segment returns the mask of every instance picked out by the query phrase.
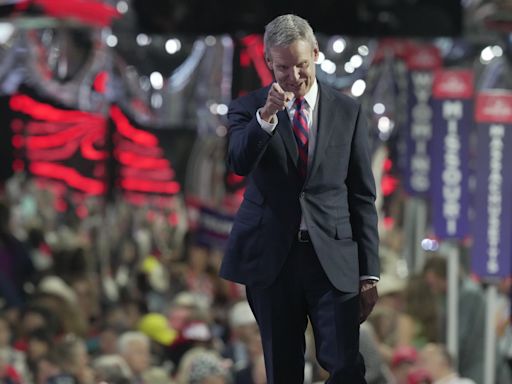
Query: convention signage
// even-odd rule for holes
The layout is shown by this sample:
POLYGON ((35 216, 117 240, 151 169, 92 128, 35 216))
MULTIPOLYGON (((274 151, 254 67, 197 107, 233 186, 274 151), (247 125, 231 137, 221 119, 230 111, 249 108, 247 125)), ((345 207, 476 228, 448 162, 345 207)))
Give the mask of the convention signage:
POLYGON ((429 150, 430 142, 432 138, 433 128, 432 91, 435 70, 441 66, 442 62, 438 49, 430 45, 409 47, 406 57, 406 61, 409 72, 409 82, 408 109, 406 137, 406 155, 404 181, 405 188, 412 195, 426 195, 430 190, 430 180, 431 162, 429 150))
POLYGON ((472 259, 472 270, 479 276, 487 279, 508 277, 511 271, 512 195, 512 176, 509 168, 512 163, 512 91, 493 90, 479 93, 476 99, 475 118, 477 125, 478 145, 477 149, 476 178, 475 217, 473 225, 473 235, 474 239, 472 259))
POLYGON ((431 150, 432 169, 431 174, 431 189, 433 222, 435 234, 440 238, 462 238, 469 234, 468 212, 469 200, 468 178, 469 174, 469 134, 473 119, 473 74, 471 70, 440 70, 435 73, 433 85, 433 100, 432 104, 434 125, 431 150))
POLYGON ((200 207, 198 221, 198 225, 195 232, 195 237, 194 241, 199 244, 212 248, 224 249, 226 243, 234 221, 234 214, 226 213, 220 210, 205 206, 200 207))

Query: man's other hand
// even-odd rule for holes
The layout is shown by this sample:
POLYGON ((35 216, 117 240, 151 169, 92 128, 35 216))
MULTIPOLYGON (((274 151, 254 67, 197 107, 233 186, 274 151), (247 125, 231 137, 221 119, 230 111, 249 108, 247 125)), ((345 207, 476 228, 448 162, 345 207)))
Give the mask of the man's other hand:
POLYGON ((372 311, 378 299, 377 281, 373 280, 365 280, 360 283, 360 323, 364 322, 368 317, 372 311))

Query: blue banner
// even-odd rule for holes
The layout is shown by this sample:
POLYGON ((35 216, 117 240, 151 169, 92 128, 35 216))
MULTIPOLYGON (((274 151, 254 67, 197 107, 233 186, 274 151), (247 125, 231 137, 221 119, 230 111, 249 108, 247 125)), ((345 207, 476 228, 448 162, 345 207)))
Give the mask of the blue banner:
POLYGON ((405 142, 406 146, 406 156, 404 178, 404 184, 406 191, 413 195, 427 196, 430 191, 430 180, 431 162, 429 149, 433 131, 433 120, 432 101, 433 83, 435 70, 441 66, 442 62, 438 49, 434 46, 426 44, 417 44, 409 47, 406 54, 406 61, 409 72, 408 101, 407 126, 405 142))
POLYGON ((432 167, 431 182, 432 208, 434 232, 440 238, 456 238, 461 239, 469 234, 468 210, 469 206, 469 187, 468 183, 469 171, 469 134, 473 121, 473 76, 471 71, 461 70, 444 70, 436 72, 434 80, 433 101, 434 127, 431 150, 432 167))
POLYGON ((512 241, 512 175, 509 168, 512 164, 512 92, 490 91, 477 95, 476 114, 478 137, 476 185, 475 218, 473 225, 473 232, 474 240, 472 258, 472 272, 485 279, 504 278, 511 275, 512 241))
POLYGON ((413 195, 426 195, 430 190, 430 179, 431 161, 429 151, 429 146, 433 130, 433 114, 431 100, 433 79, 434 75, 432 71, 411 71, 409 75, 409 92, 408 129, 406 133, 406 166, 404 178, 406 191, 413 195))

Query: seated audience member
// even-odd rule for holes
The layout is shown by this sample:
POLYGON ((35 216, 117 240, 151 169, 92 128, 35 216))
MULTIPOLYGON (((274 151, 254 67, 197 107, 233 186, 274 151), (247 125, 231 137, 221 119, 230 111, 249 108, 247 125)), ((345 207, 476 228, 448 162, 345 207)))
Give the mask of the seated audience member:
POLYGON ((473 380, 466 378, 461 378, 454 367, 453 361, 445 346, 438 344, 431 343, 426 345, 420 352, 418 358, 418 362, 417 364, 420 369, 424 369, 429 374, 432 379, 432 384, 476 384, 473 380))
POLYGON ((95 382, 98 383, 105 382, 111 384, 130 384, 132 380, 132 373, 127 363, 120 355, 114 354, 98 356, 92 363, 95 376, 95 382))
POLYGON ((127 363, 133 375, 133 383, 143 383, 142 374, 151 367, 150 339, 144 333, 136 331, 127 331, 120 336, 118 344, 118 353, 127 363))
POLYGON ((215 352, 202 347, 196 347, 186 352, 181 361, 178 369, 177 378, 177 384, 230 384, 229 365, 215 352))
POLYGON ((390 364, 391 371, 396 383, 397 384, 409 384, 408 377, 410 373, 415 367, 416 361, 417 363, 418 354, 415 348, 410 346, 402 346, 398 347, 394 350, 390 364))
POLYGON ((229 324, 231 337, 224 352, 224 356, 229 358, 233 361, 235 369, 242 369, 251 364, 251 360, 249 354, 248 344, 250 343, 251 339, 259 330, 253 314, 247 301, 241 301, 235 304, 234 304, 229 313, 229 324))

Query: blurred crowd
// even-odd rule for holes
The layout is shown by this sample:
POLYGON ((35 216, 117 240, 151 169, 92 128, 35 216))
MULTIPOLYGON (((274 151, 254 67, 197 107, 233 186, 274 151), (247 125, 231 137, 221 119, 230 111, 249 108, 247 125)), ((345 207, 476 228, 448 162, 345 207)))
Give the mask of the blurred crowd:
MULTIPOLYGON (((70 206, 64 210, 55 209, 55 196, 47 189, 39 188, 29 180, 16 175, 1 188, 0 209, 0 382, 5 383, 72 384, 110 383, 115 384, 264 384, 266 380, 259 332, 241 286, 221 280, 217 274, 223 251, 201 243, 193 232, 169 222, 169 211, 133 206, 120 202, 106 206, 91 198, 78 210, 70 206)), ((429 254, 421 273, 404 276, 396 273, 395 265, 402 252, 400 227, 382 235, 383 274, 378 286, 381 297, 372 315, 361 327, 360 344, 367 368, 368 384, 483 383, 486 304, 483 286, 463 269, 459 279, 459 344, 457 360, 449 354, 445 345, 447 272, 446 259, 441 252, 429 254)), ((497 337, 495 374, 497 384, 511 383, 512 337, 509 319, 510 299, 510 280, 503 280, 499 287, 499 306, 495 317, 497 337)), ((309 326, 306 335, 305 384, 320 383, 326 379, 325 373, 316 362, 312 331, 309 326)))

